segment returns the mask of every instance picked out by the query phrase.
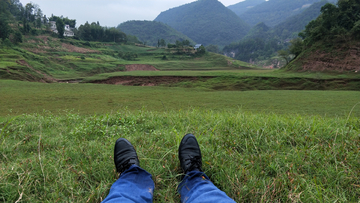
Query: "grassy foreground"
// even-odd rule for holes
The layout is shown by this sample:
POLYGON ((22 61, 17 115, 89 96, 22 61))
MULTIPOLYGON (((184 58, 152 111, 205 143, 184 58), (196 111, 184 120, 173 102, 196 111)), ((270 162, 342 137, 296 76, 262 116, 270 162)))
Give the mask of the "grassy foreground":
MULTIPOLYGON (((135 87, 108 85, 86 84, 49 84, 4 80, 0 80, 0 123, 3 117, 20 115, 26 113, 38 113, 42 114, 44 110, 49 111, 55 114, 62 114, 66 111, 71 110, 83 115, 100 114, 104 114, 125 109, 132 111, 140 110, 144 108, 147 110, 161 112, 173 110, 185 110, 193 108, 204 110, 239 110, 251 112, 286 114, 318 115, 325 116, 338 116, 346 118, 355 104, 359 103, 360 91, 211 91, 207 89, 198 88, 140 87, 135 87)), ((360 105, 357 105, 352 111, 351 116, 360 117, 360 105)))
POLYGON ((117 177, 113 162, 113 145, 117 138, 122 137, 128 138, 136 147, 140 160, 141 166, 152 174, 156 187, 154 194, 154 202, 179 202, 180 198, 176 191, 181 173, 177 157, 179 141, 187 133, 192 133, 197 136, 203 155, 203 169, 215 184, 237 202, 358 202, 360 195, 360 119, 355 117, 348 120, 340 118, 328 118, 312 116, 265 114, 225 111, 186 110, 159 113, 150 111, 120 112, 99 116, 84 116, 69 113, 65 115, 37 114, 19 116, 7 123, 0 123, 0 200, 6 202, 99 202, 106 197, 111 186, 117 177))

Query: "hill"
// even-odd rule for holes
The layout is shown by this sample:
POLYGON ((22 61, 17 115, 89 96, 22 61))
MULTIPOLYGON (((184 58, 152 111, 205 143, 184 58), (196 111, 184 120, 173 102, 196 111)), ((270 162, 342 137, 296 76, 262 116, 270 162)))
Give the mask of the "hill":
POLYGON ((305 9, 302 13, 292 16, 288 18, 283 22, 273 27, 269 33, 273 36, 279 37, 280 39, 285 40, 293 39, 298 37, 298 33, 305 29, 305 26, 311 21, 317 18, 321 13, 320 11, 322 6, 329 2, 325 0, 319 2, 312 4, 309 8, 305 9))
POLYGON ((296 44, 296 50, 300 50, 297 57, 287 66, 283 69, 289 70, 304 71, 343 71, 360 72, 359 62, 360 64, 360 5, 359 1, 353 0, 339 0, 337 6, 330 4, 324 5, 321 9, 321 14, 317 19, 312 21, 307 25, 305 30, 300 35, 304 38, 304 42, 296 44))
POLYGON ((118 25, 117 29, 119 29, 129 35, 133 35, 137 37, 140 41, 144 42, 148 45, 153 46, 158 46, 158 40, 163 39, 168 43, 175 44, 176 41, 181 41, 188 40, 191 44, 195 45, 196 43, 188 37, 165 24, 160 22, 152 21, 128 21, 118 25))
POLYGON ((162 12, 154 21, 162 22, 165 23, 199 43, 206 45, 214 44, 217 45, 225 45, 241 39, 246 35, 250 28, 246 23, 240 19, 237 15, 227 8, 217 0, 200 0, 162 12))
POLYGON ((236 59, 249 62, 250 61, 256 61, 271 57, 276 56, 276 52, 282 49, 286 49, 289 44, 288 42, 292 39, 297 38, 299 33, 306 28, 304 27, 312 20, 317 18, 320 13, 321 7, 328 3, 327 1, 322 1, 315 3, 301 13, 294 16, 288 18, 287 20, 272 28, 270 28, 264 23, 260 23, 254 26, 244 38, 240 41, 236 43, 233 43, 224 47, 224 52, 228 55, 232 55, 229 53, 235 53, 235 57, 236 59))
POLYGON ((249 25, 253 26, 263 21, 267 26, 273 27, 285 21, 288 17, 299 14, 314 3, 321 1, 319 0, 290 0, 292 1, 286 0, 270 0, 272 1, 267 1, 256 6, 239 15, 239 17, 245 21, 249 25))
POLYGON ((59 82, 76 81, 78 82, 90 77, 97 77, 98 74, 122 72, 136 70, 210 70, 234 70, 245 66, 250 67, 252 65, 232 60, 221 55, 210 53, 200 54, 191 47, 159 48, 131 44, 108 42, 92 42, 77 40, 71 38, 59 39, 46 34, 38 36, 32 36, 24 35, 23 42, 16 45, 0 40, 0 79, 6 79, 30 81, 45 82, 59 82))

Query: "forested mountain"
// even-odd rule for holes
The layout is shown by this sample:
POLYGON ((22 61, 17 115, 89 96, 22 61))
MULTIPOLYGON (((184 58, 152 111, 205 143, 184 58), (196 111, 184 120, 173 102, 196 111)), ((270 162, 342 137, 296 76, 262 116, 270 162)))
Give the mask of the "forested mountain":
POLYGON ((304 30, 306 25, 311 21, 317 18, 321 13, 320 11, 322 6, 329 2, 325 0, 315 3, 301 13, 297 15, 290 17, 283 22, 271 29, 270 33, 272 36, 276 36, 283 40, 287 40, 291 39, 296 38, 298 37, 298 33, 304 30))
POLYGON ((154 21, 162 22, 165 23, 199 43, 206 45, 212 44, 221 45, 225 45, 241 39, 246 35, 250 28, 247 24, 242 21, 237 15, 227 8, 217 0, 200 0, 162 12, 154 21))
POLYGON ((268 39, 270 36, 269 32, 270 28, 264 23, 260 22, 262 23, 259 23, 252 28, 251 29, 248 33, 242 40, 253 39, 258 39, 256 38, 263 39, 268 39))
POLYGON ((307 25, 305 30, 299 34, 305 40, 296 44, 296 50, 299 50, 297 58, 285 68, 288 69, 294 70, 327 71, 360 71, 359 62, 360 64, 360 4, 359 0, 339 0, 337 5, 329 4, 324 5, 321 9, 321 14, 317 19, 312 21, 307 25))
POLYGON ((305 29, 305 26, 312 20, 316 19, 320 14, 321 7, 328 3, 327 1, 322 1, 316 3, 312 5, 301 13, 297 15, 291 17, 282 23, 272 28, 270 28, 263 23, 260 23, 253 27, 249 32, 240 42, 230 44, 224 47, 224 51, 227 55, 231 55, 235 54, 235 58, 244 61, 253 61, 262 60, 270 57, 277 54, 275 53, 282 49, 287 48, 290 40, 298 37, 299 32, 305 29))
POLYGON ((191 44, 195 45, 195 42, 185 35, 179 32, 167 25, 163 23, 154 21, 128 21, 118 25, 117 29, 119 29, 129 35, 134 35, 141 41, 149 45, 153 46, 157 46, 159 40, 164 39, 166 43, 170 43, 174 44, 177 41, 181 41, 188 40, 191 44))
POLYGON ((239 16, 244 13, 248 10, 260 4, 265 2, 267 0, 246 0, 241 2, 240 2, 236 4, 228 6, 228 8, 234 12, 235 14, 239 16))
POLYGON ((299 14, 314 3, 321 1, 319 0, 271 0, 262 3, 254 7, 239 15, 239 17, 251 26, 253 26, 261 22, 263 22, 268 26, 272 27, 277 25, 286 20, 288 17, 299 14))

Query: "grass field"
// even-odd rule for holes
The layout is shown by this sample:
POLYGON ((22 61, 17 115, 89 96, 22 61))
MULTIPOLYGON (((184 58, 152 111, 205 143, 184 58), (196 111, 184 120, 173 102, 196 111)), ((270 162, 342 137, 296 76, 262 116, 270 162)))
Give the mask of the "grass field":
MULTIPOLYGON (((0 80, 0 116, 4 117, 8 115, 14 116, 26 113, 41 113, 45 110, 56 114, 60 114, 65 111, 72 110, 81 114, 100 114, 114 112, 125 109, 134 110, 144 109, 150 111, 154 111, 187 110, 193 108, 203 110, 233 110, 251 112, 269 112, 283 114, 297 114, 308 115, 335 116, 346 117, 356 103, 360 102, 360 92, 356 91, 212 91, 200 88, 136 87, 89 84, 49 84, 0 80)), ((352 111, 352 115, 360 118, 360 105, 352 111)))
POLYGON ((136 147, 140 160, 140 165, 151 173, 155 183, 154 202, 179 202, 180 198, 175 189, 180 181, 181 172, 177 158, 178 145, 183 135, 190 133, 195 134, 199 141, 203 156, 203 169, 215 184, 237 202, 358 202, 360 195, 360 143, 359 130, 360 122, 358 118, 329 118, 318 116, 284 115, 269 113, 246 113, 238 110, 226 111, 198 110, 186 110, 162 112, 140 111, 122 111, 98 115, 82 116, 78 114, 67 113, 59 116, 47 113, 20 116, 7 123, 1 123, 0 146, 0 199, 5 202, 99 202, 106 197, 111 186, 117 177, 113 163, 113 148, 115 140, 120 137, 128 138, 136 147))
POLYGON ((109 43, 85 42, 70 39, 60 40, 45 36, 27 38, 21 47, 5 48, 0 50, 0 180, 0 202, 100 202, 106 197, 111 186, 117 178, 113 161, 113 146, 117 138, 124 137, 130 140, 136 147, 142 167, 152 173, 155 184, 154 202, 181 202, 176 190, 182 176, 177 157, 179 141, 186 133, 192 133, 198 137, 203 156, 203 169, 215 184, 237 202, 359 202, 360 192, 360 74, 325 72, 318 73, 263 70, 246 63, 210 53, 200 57, 190 57, 183 54, 175 54, 170 50, 109 43), (163 76, 195 76, 197 80, 166 84, 151 87, 93 84, 87 82, 106 79, 116 76, 158 77, 163 76), (123 72, 125 64, 149 64, 161 71, 145 71, 123 72), (45 81, 48 77, 65 80, 83 80, 84 83, 41 83, 20 81, 45 81), (125 60, 118 56, 127 52, 135 53, 139 56, 134 60, 125 60), (161 60, 165 54, 168 60, 161 60))

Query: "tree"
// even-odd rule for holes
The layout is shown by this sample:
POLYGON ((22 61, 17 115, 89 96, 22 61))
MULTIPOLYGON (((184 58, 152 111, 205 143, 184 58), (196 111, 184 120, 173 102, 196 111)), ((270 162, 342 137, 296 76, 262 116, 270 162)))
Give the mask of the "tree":
POLYGON ((190 41, 188 40, 184 40, 183 42, 182 40, 182 45, 185 46, 190 46, 190 41))
POLYGON ((356 38, 360 39, 360 20, 358 20, 354 25, 351 31, 351 34, 356 38))
POLYGON ((166 45, 166 43, 164 39, 161 39, 160 41, 160 45, 161 47, 165 47, 166 45))
POLYGON ((23 42, 22 37, 22 35, 20 31, 16 31, 14 35, 14 42, 15 44, 20 43, 22 43, 23 42))
POLYGON ((204 55, 206 52, 206 50, 204 46, 202 44, 197 50, 197 54, 200 55, 204 55))
POLYGON ((0 17, 0 38, 4 40, 9 37, 9 36, 11 32, 11 27, 9 26, 7 17, 5 15, 1 14, 0 17))
POLYGON ((289 62, 289 52, 286 50, 279 50, 278 53, 279 57, 283 58, 283 60, 284 58, 286 62, 286 66, 289 62))
POLYGON ((290 41, 290 43, 291 43, 289 47, 289 52, 294 55, 295 55, 295 59, 303 50, 303 48, 304 44, 302 39, 301 38, 297 38, 290 41))
POLYGON ((25 8, 24 15, 27 21, 32 22, 36 21, 35 20, 35 15, 34 17, 33 13, 35 6, 31 3, 27 3, 29 4, 26 4, 25 8))
POLYGON ((62 19, 60 18, 59 17, 56 21, 56 26, 58 33, 59 38, 64 38, 65 25, 62 19))
POLYGON ((220 53, 219 47, 216 45, 210 45, 206 46, 206 51, 212 52, 215 53, 220 53))

